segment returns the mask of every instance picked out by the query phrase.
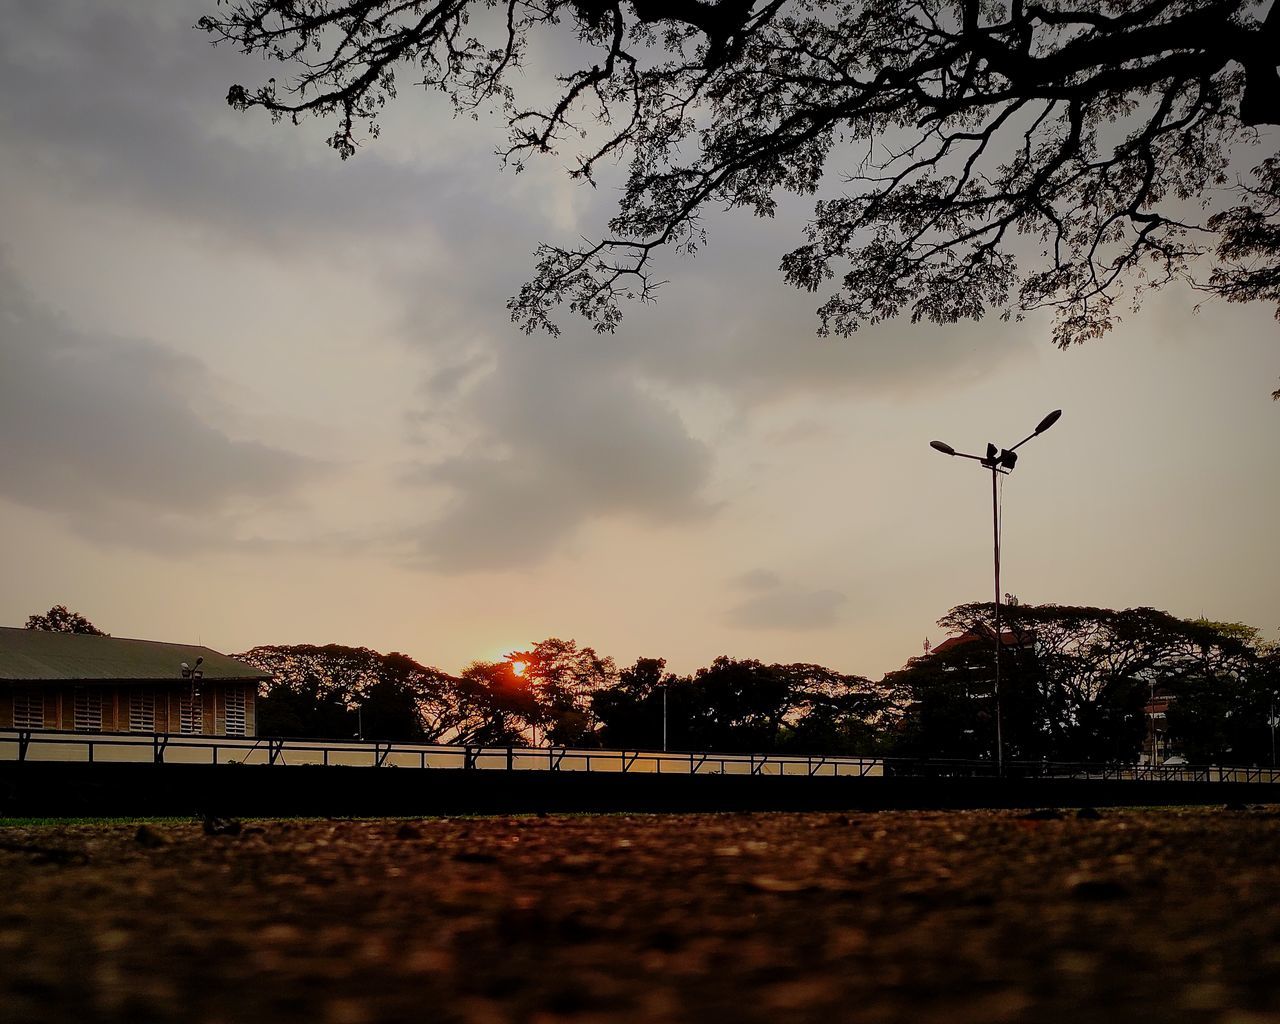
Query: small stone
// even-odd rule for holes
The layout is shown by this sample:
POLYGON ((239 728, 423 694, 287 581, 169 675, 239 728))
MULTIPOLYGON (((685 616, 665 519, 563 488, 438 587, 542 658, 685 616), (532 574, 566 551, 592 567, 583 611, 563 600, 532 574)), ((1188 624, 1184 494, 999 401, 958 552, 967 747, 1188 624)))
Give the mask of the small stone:
POLYGON ((1076 814, 1076 818, 1082 820, 1100 820, 1102 816, 1095 807, 1087 806, 1079 809, 1076 814))
POLYGON ((238 820, 221 818, 209 814, 205 814, 202 823, 205 836, 239 836, 242 830, 242 825, 238 820))
POLYGON ((406 822, 401 825, 397 830, 394 837, 399 840, 412 840, 422 838, 422 831, 416 826, 406 822))
POLYGON ((1122 884, 1112 879, 1088 878, 1083 878, 1069 885, 1069 891, 1072 898, 1087 902, 1108 902, 1125 898, 1128 894, 1128 889, 1122 884))
POLYGON ((138 827, 134 837, 136 842, 140 845, 147 848, 157 848, 168 844, 168 839, 156 829, 144 823, 138 827))
POLYGON ((458 862, 464 863, 481 864, 489 864, 496 863, 497 857, 491 854, 477 851, 464 851, 454 855, 453 859, 458 862))
POLYGON ((805 880, 782 879, 767 875, 759 875, 751 878, 748 883, 749 887, 762 892, 789 894, 810 891, 816 887, 812 882, 805 880))

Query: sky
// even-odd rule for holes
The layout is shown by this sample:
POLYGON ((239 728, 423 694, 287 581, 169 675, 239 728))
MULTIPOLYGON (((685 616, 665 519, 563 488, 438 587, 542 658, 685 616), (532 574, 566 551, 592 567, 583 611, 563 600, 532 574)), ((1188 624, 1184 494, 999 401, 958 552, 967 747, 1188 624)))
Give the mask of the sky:
POLYGON ((378 138, 345 163, 324 146, 325 125, 278 126, 225 105, 226 87, 272 73, 190 28, 208 4, 0 0, 0 529, 0 625, 66 603, 114 635, 204 644, 233 653, 261 644, 342 643, 402 652, 449 671, 558 635, 627 662, 652 655, 688 672, 720 655, 818 663, 875 678, 915 655, 951 605, 992 597, 990 478, 975 464, 932 451, 932 438, 971 452, 1020 441, 1049 410, 1064 409, 1059 424, 1027 445, 1005 486, 1002 588, 1024 602, 1140 606, 1251 624, 1280 640, 1280 478, 1279 327, 1266 306, 1230 306, 1166 288, 1103 340, 1062 353, 1051 345, 1048 319, 932 327, 892 321, 843 340, 816 337, 818 298, 787 287, 776 266, 797 240, 812 201, 785 200, 774 220, 712 213, 708 246, 693 260, 663 255, 658 304, 630 309, 616 335, 598 336, 564 312, 562 337, 526 336, 509 322, 504 303, 530 274, 537 242, 599 234, 616 194, 570 183, 564 156, 537 160, 517 178, 492 154, 503 138, 493 123, 453 120, 439 99, 404 87, 378 138))

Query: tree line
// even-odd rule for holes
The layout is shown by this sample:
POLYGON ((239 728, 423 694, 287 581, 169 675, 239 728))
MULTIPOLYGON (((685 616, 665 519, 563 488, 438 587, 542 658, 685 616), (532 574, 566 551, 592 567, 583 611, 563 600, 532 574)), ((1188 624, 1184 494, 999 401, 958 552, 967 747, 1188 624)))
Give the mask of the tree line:
POLYGON ((235 656, 272 675, 258 699, 258 733, 268 735, 334 737, 360 734, 364 739, 400 739, 493 745, 537 743, 584 747, 661 748, 665 736, 669 749, 733 751, 826 750, 852 752, 877 746, 877 730, 889 707, 884 695, 870 680, 811 664, 766 664, 756 660, 721 657, 689 676, 668 672, 663 658, 641 658, 620 670, 614 660, 572 640, 550 638, 498 661, 475 661, 455 676, 404 655, 336 645, 261 646, 235 656))
MULTIPOLYGON (((497 661, 475 661, 456 675, 424 665, 406 654, 339 645, 265 645, 234 655, 269 674, 256 703, 259 735, 502 745, 546 744, 587 747, 754 752, 994 759, 994 604, 958 604, 937 622, 950 638, 877 680, 807 663, 773 664, 724 656, 688 675, 671 673, 662 657, 641 657, 626 668, 571 639, 549 638, 497 661)), ((1023 604, 1011 596, 1001 606, 1001 722, 1007 759, 1133 762, 1152 745, 1153 697, 1168 713, 1158 727, 1162 752, 1178 751, 1193 763, 1271 764, 1280 691, 1280 645, 1268 644, 1252 625, 1180 618, 1156 609, 1023 604)), ((101 633, 87 618, 60 605, 28 620, 28 628, 101 633)))
MULTIPOLYGON (((724 656, 688 675, 668 672, 665 659, 644 656, 625 668, 577 641, 550 638, 498 661, 476 661, 455 676, 403 655, 334 645, 257 647, 238 656, 274 675, 258 702, 260 734, 363 737, 498 745, 537 743, 577 746, 745 752, 784 752, 991 759, 994 755, 994 605, 973 602, 952 608, 938 623, 952 638, 878 680, 807 663, 773 664, 724 656)), ((1280 672, 1280 651, 1251 626, 1177 617, 1155 609, 1020 604, 1014 599, 1002 606, 1001 722, 1008 759, 1135 762, 1157 728, 1161 752, 1179 751, 1192 762, 1271 763, 1280 672), (1151 715, 1153 697, 1168 711, 1157 727, 1151 715)))
MULTIPOLYGON (((1001 605, 1001 712, 1006 758, 1133 762, 1158 728, 1162 750, 1179 750, 1190 762, 1270 764, 1273 758, 1273 727, 1280 684, 1280 648, 1264 642, 1258 629, 1243 624, 1179 618, 1154 608, 1110 609, 1084 606, 1024 605, 1013 599, 1001 605), (1149 704, 1167 706, 1167 718, 1157 726, 1149 712, 1149 704)), ((994 679, 994 605, 986 602, 956 606, 938 622, 953 636, 969 642, 946 643, 885 677, 883 684, 897 707, 895 750, 901 754, 989 758, 994 728, 990 695, 994 679)))

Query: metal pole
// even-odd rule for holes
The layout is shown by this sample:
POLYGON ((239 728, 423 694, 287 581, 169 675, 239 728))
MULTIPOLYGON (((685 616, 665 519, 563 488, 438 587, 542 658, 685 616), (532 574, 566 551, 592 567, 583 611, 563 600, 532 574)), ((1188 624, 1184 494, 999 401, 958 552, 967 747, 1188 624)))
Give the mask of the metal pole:
POLYGON ((665 753, 668 749, 668 716, 667 712, 668 706, 667 702, 668 686, 664 684, 663 689, 663 729, 662 748, 665 753))
POLYGON ((1151 728, 1151 742, 1150 765, 1153 768, 1159 761, 1159 749, 1156 719, 1155 686, 1154 677, 1151 682, 1150 716, 1151 728))
POLYGON ((997 776, 1003 776, 1003 748, 1000 695, 1001 661, 1001 649, 1002 645, 1000 615, 1000 537, 997 490, 997 468, 992 466, 993 547, 994 557, 995 609, 994 617, 995 625, 995 671, 994 694, 997 742, 997 776))
POLYGON ((1273 695, 1271 703, 1270 721, 1271 735, 1271 743, 1272 763, 1273 771, 1276 767, 1277 762, 1276 753, 1276 710, 1275 695, 1273 695))

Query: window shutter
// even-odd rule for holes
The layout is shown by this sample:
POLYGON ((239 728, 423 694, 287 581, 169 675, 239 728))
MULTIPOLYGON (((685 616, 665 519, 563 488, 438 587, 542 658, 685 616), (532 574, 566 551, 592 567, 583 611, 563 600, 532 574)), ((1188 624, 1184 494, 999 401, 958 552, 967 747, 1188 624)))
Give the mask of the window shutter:
POLYGON ((76 731, 87 732, 94 732, 101 731, 102 717, 101 693, 96 690, 82 688, 75 690, 73 709, 73 726, 76 731))
POLYGON ((44 701, 42 692, 31 690, 15 691, 13 695, 13 724, 16 729, 39 729, 44 727, 44 701))
POLYGON ((149 690, 138 690, 129 694, 129 732, 155 732, 155 700, 153 692, 149 690))
POLYGON ((180 730, 182 734, 189 735, 199 734, 201 730, 201 714, 202 710, 200 701, 188 694, 180 697, 180 730))
POLYGON ((246 736, 245 696, 244 690, 240 688, 226 690, 224 698, 225 735, 230 736, 246 736))

